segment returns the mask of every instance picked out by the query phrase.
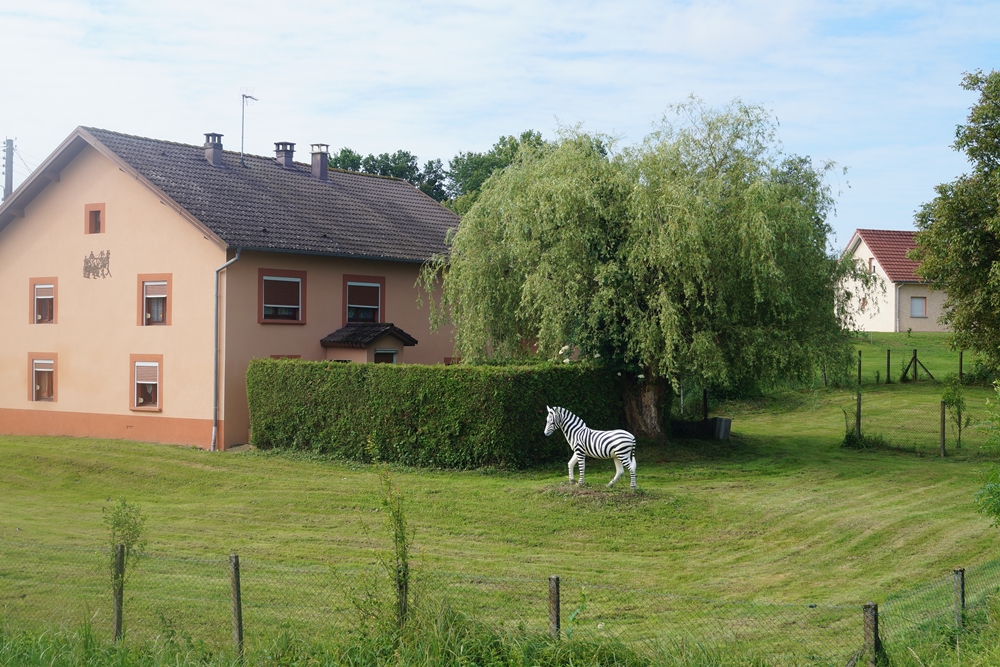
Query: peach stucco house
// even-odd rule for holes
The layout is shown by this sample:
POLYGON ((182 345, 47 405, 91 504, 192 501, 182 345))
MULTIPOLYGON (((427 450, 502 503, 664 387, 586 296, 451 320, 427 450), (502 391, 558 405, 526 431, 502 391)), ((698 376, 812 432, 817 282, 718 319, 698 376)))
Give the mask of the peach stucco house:
POLYGON ((451 330, 430 331, 428 313, 418 308, 415 283, 421 263, 445 249, 445 233, 459 223, 455 215, 404 181, 327 169, 327 145, 313 144, 312 165, 293 162, 294 143, 277 143, 274 159, 223 151, 220 134, 207 134, 204 146, 149 139, 91 128, 77 128, 0 207, 0 330, 0 433, 74 435, 184 444, 221 449, 249 441, 245 373, 251 358, 290 357, 367 362, 440 364, 452 358, 451 330))
POLYGON ((915 231, 857 229, 847 246, 843 257, 850 257, 862 267, 880 278, 885 290, 869 302, 867 298, 855 305, 859 313, 857 324, 861 330, 872 332, 899 332, 908 330, 925 332, 948 331, 939 321, 946 296, 944 292, 931 290, 929 284, 916 274, 918 262, 909 258, 906 254, 916 247, 915 231))

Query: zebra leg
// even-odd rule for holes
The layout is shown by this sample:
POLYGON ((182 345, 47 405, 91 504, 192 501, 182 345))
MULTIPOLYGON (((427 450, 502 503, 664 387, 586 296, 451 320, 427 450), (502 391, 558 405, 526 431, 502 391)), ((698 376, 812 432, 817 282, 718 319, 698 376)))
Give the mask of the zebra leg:
POLYGON ((574 467, 578 462, 578 457, 575 452, 568 463, 568 473, 569 481, 571 484, 575 481, 574 478, 574 467))
POLYGON ((622 462, 617 456, 614 456, 613 459, 616 469, 616 473, 612 479, 607 486, 610 487, 614 485, 618 480, 623 473, 624 469, 622 462))
POLYGON ((633 454, 630 460, 628 466, 630 474, 631 482, 631 489, 636 490, 636 460, 633 454))
POLYGON ((582 486, 584 485, 585 463, 585 456, 581 454, 578 454, 579 481, 579 485, 582 486))

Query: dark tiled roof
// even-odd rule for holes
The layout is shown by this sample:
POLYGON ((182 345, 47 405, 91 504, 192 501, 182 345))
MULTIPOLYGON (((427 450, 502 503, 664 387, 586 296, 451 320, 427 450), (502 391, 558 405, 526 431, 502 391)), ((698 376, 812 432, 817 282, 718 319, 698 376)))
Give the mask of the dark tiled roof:
POLYGON ((864 241, 871 251, 876 261, 886 274, 891 282, 925 282, 915 272, 920 262, 907 258, 906 253, 916 247, 915 237, 916 231, 858 229, 856 233, 864 241))
POLYGON ((458 226, 457 216, 404 181, 330 169, 328 182, 312 178, 310 165, 296 163, 290 168, 281 167, 273 158, 245 155, 246 167, 241 166, 239 153, 224 150, 221 167, 214 167, 206 160, 203 147, 133 136, 94 128, 82 128, 231 246, 262 250, 312 253, 420 262, 446 250, 445 237, 448 229, 458 226))
POLYGON ((417 340, 391 323, 350 323, 342 328, 328 335, 320 341, 323 347, 340 347, 365 348, 380 337, 388 334, 394 336, 406 346, 413 346, 417 344, 417 340))

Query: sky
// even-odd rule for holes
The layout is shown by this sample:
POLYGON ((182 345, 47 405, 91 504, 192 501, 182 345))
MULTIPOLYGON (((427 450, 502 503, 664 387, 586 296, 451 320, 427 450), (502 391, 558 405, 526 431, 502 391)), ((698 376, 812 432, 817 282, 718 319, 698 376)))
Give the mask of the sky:
POLYGON ((914 210, 934 197, 934 187, 969 170, 964 157, 949 147, 977 96, 959 87, 964 72, 993 69, 1000 55, 1000 3, 958 0, 947 2, 893 1, 791 2, 786 0, 559 2, 541 0, 493 2, 190 1, 153 2, 121 1, 0 0, 0 24, 7 56, 0 72, 0 134, 16 139, 15 187, 78 125, 200 145, 206 132, 222 132, 225 149, 240 150, 241 112, 245 112, 245 148, 248 153, 271 155, 275 141, 294 141, 303 161, 312 142, 351 148, 363 154, 410 150, 423 162, 438 157, 446 163, 460 151, 485 151, 501 136, 533 129, 552 139, 560 127, 573 126, 617 136, 622 147, 640 142, 674 105, 694 95, 716 108, 737 99, 766 108, 777 119, 783 151, 847 167, 847 173, 831 172, 829 184, 837 199, 833 247, 842 249, 856 228, 911 229, 914 210), (243 109, 243 92, 259 99, 243 109))

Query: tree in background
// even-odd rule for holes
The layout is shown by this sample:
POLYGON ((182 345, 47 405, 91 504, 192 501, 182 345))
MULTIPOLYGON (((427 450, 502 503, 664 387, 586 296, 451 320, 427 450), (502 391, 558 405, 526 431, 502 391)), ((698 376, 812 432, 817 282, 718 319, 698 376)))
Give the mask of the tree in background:
POLYGON ((915 217, 918 233, 916 237, 917 247, 912 256, 921 262, 916 272, 931 283, 932 287, 946 292, 942 321, 952 329, 954 346, 978 351, 993 368, 1000 366, 1000 273, 993 268, 1000 262, 1000 217, 997 212, 1000 193, 1000 72, 992 71, 988 74, 978 71, 965 76, 961 84, 964 89, 979 92, 979 100, 971 109, 966 124, 957 126, 954 149, 965 153, 972 165, 972 172, 935 188, 937 196, 920 208, 915 217))
POLYGON ((501 136, 491 149, 483 153, 471 152, 460 152, 449 162, 447 191, 451 208, 460 215, 464 215, 474 204, 483 185, 493 173, 510 165, 514 160, 522 146, 538 148, 545 143, 540 133, 532 130, 526 130, 518 136, 501 136))
POLYGON ((349 148, 345 147, 335 154, 331 154, 328 161, 329 167, 349 171, 360 172, 362 167, 362 155, 349 148))
POLYGON ((408 151, 400 150, 394 153, 370 154, 364 157, 359 153, 345 146, 338 153, 330 155, 328 162, 330 167, 344 170, 396 178, 407 181, 437 201, 447 200, 446 174, 440 159, 427 161, 422 171, 419 169, 417 157, 408 151))
POLYGON ((450 243, 450 254, 425 265, 421 280, 428 293, 442 279, 441 301, 432 307, 435 324, 449 319, 455 324, 456 352, 471 363, 493 357, 518 359, 533 355, 531 340, 540 356, 555 358, 566 348, 617 366, 635 384, 627 402, 630 428, 645 436, 661 436, 665 390, 686 380, 727 389, 754 392, 794 377, 811 377, 817 365, 846 368, 851 362, 849 298, 839 287, 848 277, 871 289, 873 279, 852 263, 841 263, 827 251, 830 228, 826 220, 834 202, 823 177, 832 165, 814 166, 808 158, 784 157, 778 149, 774 122, 763 109, 736 102, 719 111, 693 99, 674 108, 676 121, 667 120, 639 146, 617 152, 610 138, 568 129, 552 144, 521 143, 511 165, 488 178, 450 243))

